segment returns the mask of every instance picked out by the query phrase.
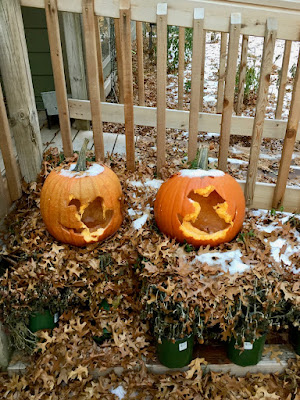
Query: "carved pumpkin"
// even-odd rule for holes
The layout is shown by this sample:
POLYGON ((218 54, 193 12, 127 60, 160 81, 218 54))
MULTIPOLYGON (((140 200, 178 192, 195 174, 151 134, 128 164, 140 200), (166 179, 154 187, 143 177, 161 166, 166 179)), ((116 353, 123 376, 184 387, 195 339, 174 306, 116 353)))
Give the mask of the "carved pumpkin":
MULTIPOLYGON (((45 182, 41 192, 40 207, 42 216, 45 224, 49 232, 58 240, 62 242, 78 246, 83 246, 89 243, 101 241, 116 232, 122 222, 122 212, 121 208, 122 200, 122 189, 118 178, 112 170, 104 165, 93 163, 83 171, 84 168, 76 168, 79 164, 73 164, 67 167, 61 167, 51 171, 45 182)), ((85 161, 85 150, 84 152, 84 163, 85 161)))
POLYGON ((222 171, 216 170, 209 170, 197 169, 195 170, 182 170, 163 183, 158 192, 154 206, 154 211, 155 219, 159 229, 166 234, 182 243, 187 242, 195 246, 208 245, 214 246, 232 240, 240 230, 243 223, 245 212, 245 201, 243 192, 237 181, 232 177, 222 171))

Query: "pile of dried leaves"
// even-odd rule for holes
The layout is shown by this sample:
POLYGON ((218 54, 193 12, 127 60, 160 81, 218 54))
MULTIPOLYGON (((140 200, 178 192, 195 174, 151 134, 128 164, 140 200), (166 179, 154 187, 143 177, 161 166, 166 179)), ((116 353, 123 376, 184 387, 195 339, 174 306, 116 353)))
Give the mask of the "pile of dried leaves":
MULTIPOLYGON (((289 255, 290 265, 274 260, 271 244, 279 237, 288 243, 280 250, 283 255, 288 247, 297 246, 297 224, 287 221, 283 224, 281 214, 259 216, 249 210, 241 235, 236 240, 213 249, 207 248, 194 249, 171 240, 158 231, 153 217, 153 204, 159 183, 153 174, 151 150, 147 162, 139 163, 135 173, 127 172, 122 158, 112 157, 107 161, 120 178, 125 197, 124 223, 116 234, 102 243, 78 248, 56 242, 45 229, 39 210, 39 196, 43 182, 53 167, 63 162, 74 161, 75 157, 64 161, 56 149, 52 149, 45 154, 42 172, 37 182, 24 187, 24 195, 7 221, 8 231, 1 236, 4 244, 1 257, 9 266, 0 279, 0 302, 1 318, 5 320, 13 309, 16 319, 31 309, 33 300, 40 299, 41 287, 46 300, 56 298, 57 304, 61 304, 60 297, 67 291, 65 311, 60 317, 58 327, 51 332, 39 332, 39 345, 31 358, 26 376, 8 378, 5 373, 0 374, 0 394, 6 399, 64 399, 76 397, 80 399, 112 399, 117 397, 109 391, 121 385, 127 393, 127 398, 196 399, 208 398, 221 399, 245 398, 250 399, 270 398, 291 399, 295 397, 299 383, 299 360, 292 362, 286 372, 280 375, 266 375, 258 374, 240 378, 210 372, 203 375, 204 360, 194 359, 188 372, 156 376, 146 371, 144 361, 155 357, 155 347, 149 323, 141 318, 142 309, 147 302, 156 300, 147 297, 143 289, 147 284, 157 288, 175 301, 179 300, 193 310, 198 307, 206 324, 220 325, 224 340, 230 335, 232 324, 225 317, 237 298, 254 288, 256 282, 267 282, 272 288, 268 295, 276 304, 283 299, 299 307, 300 287, 297 270, 300 266, 297 253, 289 255), (221 267, 209 265, 204 257, 229 251, 240 251, 242 263, 251 267, 240 273, 233 274, 221 267), (104 328, 111 332, 111 338, 98 346, 92 337, 102 335, 104 328), (122 375, 113 372, 103 377, 100 372, 118 366, 125 368, 122 375), (277 229, 268 231, 258 228, 272 225, 277 229), (100 307, 104 299, 109 305, 108 310, 100 307), (143 223, 136 223, 142 217, 143 223)), ((178 168, 176 161, 162 172, 165 178, 178 168)))

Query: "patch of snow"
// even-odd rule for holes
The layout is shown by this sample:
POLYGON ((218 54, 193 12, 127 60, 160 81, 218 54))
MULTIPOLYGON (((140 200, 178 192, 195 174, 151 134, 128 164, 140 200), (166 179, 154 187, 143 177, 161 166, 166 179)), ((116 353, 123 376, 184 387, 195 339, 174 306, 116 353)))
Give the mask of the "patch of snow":
POLYGON ((143 214, 142 217, 139 218, 134 221, 133 220, 132 226, 135 228, 133 229, 139 230, 146 222, 149 216, 149 214, 147 213, 145 214, 143 214))
POLYGON ((217 101, 216 98, 210 95, 207 95, 203 97, 203 101, 205 105, 206 104, 211 107, 215 105, 217 101))
POLYGON ((300 250, 300 246, 297 245, 293 247, 287 243, 286 239, 279 238, 278 239, 272 242, 270 242, 271 250, 271 255, 276 262, 282 262, 287 265, 291 265, 291 260, 288 258, 294 254, 299 254, 300 250), (280 253, 282 250, 283 246, 287 246, 286 247, 285 251, 281 254, 280 253))
POLYGON ((211 252, 202 254, 195 257, 195 259, 210 266, 219 266, 225 271, 229 271, 230 274, 241 273, 250 268, 250 266, 244 263, 241 258, 242 254, 240 250, 236 250, 224 252, 211 252))
MULTIPOLYGON (((248 165, 248 162, 243 160, 231 158, 228 158, 227 161, 232 164, 247 165, 248 165)), ((209 157, 209 161, 212 162, 218 162, 218 158, 209 157)))
POLYGON ((111 393, 116 395, 118 398, 119 399, 121 400, 125 398, 126 392, 122 385, 118 386, 117 388, 113 389, 110 390, 111 393))
POLYGON ((69 167, 68 169, 64 169, 64 168, 60 170, 59 174, 63 176, 73 178, 73 177, 78 178, 82 178, 88 176, 96 176, 104 172, 104 168, 102 165, 95 163, 88 167, 86 171, 79 171, 81 172, 74 171, 74 169, 76 165, 76 163, 72 163, 69 167))
POLYGON ((163 182, 162 180, 156 179, 151 179, 153 180, 148 180, 143 184, 147 187, 156 188, 154 189, 159 189, 163 182))
POLYGON ((142 187, 143 185, 144 184, 140 181, 129 181, 128 184, 132 185, 130 186, 138 187, 142 187))
POLYGON ((220 136, 220 133, 206 133, 205 136, 210 137, 220 136))
POLYGON ((127 210, 129 216, 135 216, 137 212, 131 208, 129 210, 128 208, 128 212, 127 210))
POLYGON ((197 169, 193 170, 189 169, 184 169, 186 170, 180 170, 179 172, 182 177, 187 177, 191 178, 198 177, 217 177, 224 176, 224 172, 220 170, 213 169, 211 170, 207 170, 197 169))

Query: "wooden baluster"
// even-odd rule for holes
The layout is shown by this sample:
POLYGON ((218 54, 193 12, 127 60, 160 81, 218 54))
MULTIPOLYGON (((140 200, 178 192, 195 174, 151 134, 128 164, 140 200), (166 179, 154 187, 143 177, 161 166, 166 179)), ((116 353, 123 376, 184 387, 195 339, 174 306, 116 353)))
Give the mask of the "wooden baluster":
POLYGON ((124 96, 123 89, 124 85, 123 80, 123 68, 122 61, 121 48, 120 27, 120 19, 115 18, 114 20, 115 28, 115 41, 116 49, 117 69, 118 78, 119 96, 119 103, 124 103, 124 96))
POLYGON ((256 180, 259 156, 264 124, 266 106, 268 101, 268 92, 273 63, 273 57, 277 31, 277 20, 268 17, 266 25, 263 54, 260 75, 260 79, 258 93, 257 97, 256 112, 254 120, 250 154, 249 163, 245 188, 245 197, 247 206, 251 206, 253 200, 256 180))
POLYGON ((145 99, 144 78, 144 72, 143 51, 143 23, 139 21, 136 21, 136 26, 137 56, 138 78, 138 91, 139 105, 144 107, 145 103, 145 99))
POLYGON ((286 41, 285 42, 285 47, 282 66, 281 72, 280 83, 279 87, 277 103, 275 115, 275 119, 281 119, 283 103, 284 96, 286 87, 287 79, 288 68, 291 50, 292 41, 288 40, 286 41))
POLYGON ((0 172, 0 218, 4 217, 7 213, 11 204, 9 193, 5 185, 5 183, 1 173, 1 170, 0 172))
POLYGON ((179 42, 178 63, 178 109, 181 110, 183 109, 183 105, 184 85, 184 74, 185 52, 185 27, 179 27, 179 42))
POLYGON ((199 117, 199 113, 200 93, 199 89, 201 78, 201 74, 203 65, 202 61, 203 57, 203 42, 205 42, 205 31, 203 30, 204 24, 204 9, 200 8, 194 8, 193 35, 192 65, 191 88, 191 97, 189 121, 189 133, 188 156, 188 160, 191 161, 196 157, 197 149, 198 123, 199 117))
POLYGON ((201 59, 201 69, 200 84, 200 88, 199 107, 199 111, 202 112, 203 110, 203 106, 204 88, 204 79, 205 61, 205 57, 206 39, 206 32, 204 32, 204 39, 202 42, 202 50, 200 55, 201 59))
POLYGON ((224 171, 227 171, 227 161, 229 146, 230 134, 234 101, 235 80, 237 64, 239 43, 241 24, 241 14, 235 13, 231 15, 231 19, 229 41, 227 65, 226 74, 224 96, 222 116, 221 124, 219 156, 218 168, 224 171))
POLYGON ((126 136, 126 159, 127 169, 134 172, 135 166, 135 153, 134 130, 133 98, 133 88, 132 65, 131 27, 131 15, 130 0, 120 0, 120 29, 121 49, 123 72, 123 83, 124 105, 125 132, 126 136))
POLYGON ((223 108, 224 92, 225 75, 226 67, 226 60, 227 48, 228 34, 223 32, 221 34, 220 55, 219 73, 218 78, 217 104, 216 111, 218 114, 222 113, 223 108))
POLYGON ((241 60, 240 64, 239 73, 239 81, 238 94, 238 98, 236 106, 236 113, 237 115, 241 115, 241 113, 244 97, 245 82, 246 78, 247 65, 248 43, 248 36, 243 34, 242 45, 241 60))
POLYGON ((164 165, 166 160, 166 111, 166 96, 167 52, 167 3, 158 3, 157 6, 157 168, 158 174, 164 165))
POLYGON ((67 94, 65 77, 61 44, 58 15, 57 0, 45 0, 45 7, 47 26, 51 58, 55 88, 59 118, 60 127, 62 139, 64 153, 66 157, 71 157, 73 154, 73 149, 71 133, 71 127, 69 114, 67 94))
MULTIPOLYGON (((67 59, 70 83, 72 99, 76 99, 87 100, 88 98, 84 56, 82 38, 81 19, 81 15, 79 14, 67 12, 63 12, 62 15, 67 59)), ((81 130, 90 130, 90 121, 79 119, 75 121, 76 129, 81 130)))
POLYGON ((101 36, 99 24, 99 17, 95 15, 95 30, 96 42, 97 54, 98 70, 99 78, 100 94, 100 98, 103 103, 106 99, 104 85, 103 61, 102 57, 102 53, 101 36))
MULTIPOLYGON (((15 155, 14 154, 12 140, 10 132, 9 124, 6 112, 1 85, 0 86, 0 147, 5 167, 8 187, 11 200, 14 201, 21 197, 22 194, 20 174, 15 155)), ((1 169, 0 174, 1 176, 1 169)))
POLYGON ((86 61, 89 93, 91 110, 94 145, 96 161, 104 161, 104 149, 103 132, 101 110, 101 103, 98 65, 95 20, 94 7, 94 0, 82 0, 82 7, 83 22, 86 56, 86 61))
MULTIPOLYGON (((279 208, 282 204, 282 203, 286 188, 289 172, 293 152, 300 118, 300 54, 298 57, 298 62, 293 91, 291 104, 287 127, 284 142, 281 158, 278 176, 272 204, 273 208, 279 208)), ((300 204, 300 197, 299 202, 300 204)))

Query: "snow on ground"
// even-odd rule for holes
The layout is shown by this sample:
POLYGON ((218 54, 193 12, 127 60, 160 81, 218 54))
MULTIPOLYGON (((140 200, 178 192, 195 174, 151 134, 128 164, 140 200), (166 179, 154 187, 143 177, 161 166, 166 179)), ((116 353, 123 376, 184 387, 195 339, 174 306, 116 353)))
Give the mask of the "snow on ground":
MULTIPOLYGON (((205 111, 215 112, 217 100, 218 76, 220 53, 220 45, 221 37, 220 33, 216 33, 206 32, 204 80, 204 93, 203 102, 205 111)), ((281 70, 283 58, 285 42, 284 40, 276 40, 273 61, 275 68, 271 78, 269 89, 269 103, 266 109, 266 118, 274 118, 275 114, 278 91, 278 74, 281 70)), ((248 68, 254 67, 256 78, 254 84, 258 85, 261 62, 262 58, 264 37, 259 37, 249 36, 247 64, 248 68)), ((288 78, 292 78, 297 64, 300 42, 293 42, 292 45, 288 71, 288 78)), ((292 95, 292 86, 288 81, 286 88, 283 105, 282 119, 287 119, 292 95)), ((175 77, 175 80, 169 79, 168 92, 176 103, 178 98, 177 77, 176 75, 169 74, 169 78, 175 77)), ((190 60, 185 67, 184 74, 184 83, 187 84, 191 79, 191 75, 192 65, 190 60)), ((246 108, 242 114, 246 116, 254 116, 255 109, 251 108, 246 108)), ((240 41, 238 64, 240 63, 242 40, 242 35, 240 41)))

